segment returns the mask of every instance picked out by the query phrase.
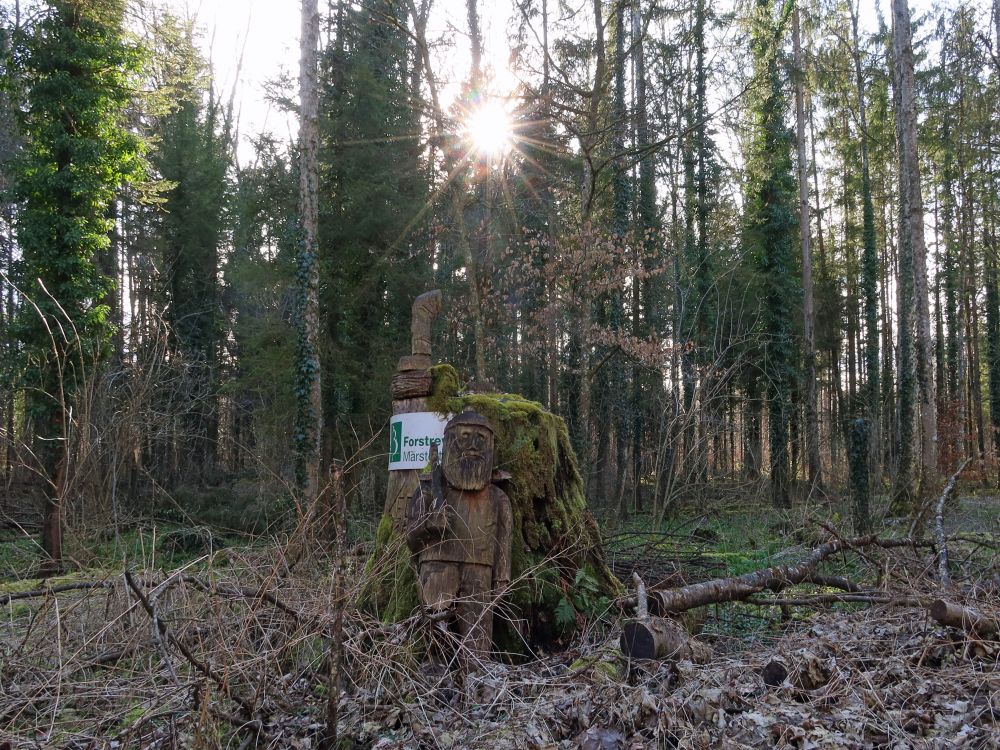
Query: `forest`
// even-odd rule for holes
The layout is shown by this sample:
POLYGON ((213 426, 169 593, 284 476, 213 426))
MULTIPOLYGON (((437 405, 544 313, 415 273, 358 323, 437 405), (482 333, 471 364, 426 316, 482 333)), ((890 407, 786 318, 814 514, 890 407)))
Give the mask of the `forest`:
POLYGON ((215 32, 175 0, 0 0, 0 750, 36 748, 585 748, 996 748, 1000 724, 1000 0, 383 0, 275 2, 301 26, 293 51, 256 91, 240 84, 239 69, 262 52, 248 45, 232 54, 236 78, 219 76, 215 32), (274 113, 268 124, 245 114, 257 106, 274 113))

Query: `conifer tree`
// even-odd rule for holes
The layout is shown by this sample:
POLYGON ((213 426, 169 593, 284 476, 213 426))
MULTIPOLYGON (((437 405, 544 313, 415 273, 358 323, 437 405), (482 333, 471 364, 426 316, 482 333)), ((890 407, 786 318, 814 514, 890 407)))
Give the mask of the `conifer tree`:
MULTIPOLYGON (((893 32, 893 58, 897 96, 896 119, 900 158, 900 201, 902 209, 900 230, 901 238, 901 261, 900 274, 909 273, 913 278, 913 294, 909 300, 915 315, 915 363, 920 405, 922 477, 930 482, 937 473, 937 419, 931 356, 930 323, 923 205, 918 157, 915 76, 910 13, 907 0, 892 0, 893 32), (902 262, 905 251, 908 268, 904 270, 902 262)), ((901 287, 910 282, 901 278, 901 287)), ((900 295, 900 307, 904 303, 900 295)))
POLYGON ((18 333, 28 359, 27 385, 41 468, 48 481, 43 538, 49 569, 61 568, 63 511, 66 500, 66 469, 71 401, 107 350, 110 333, 107 307, 101 303, 113 282, 101 274, 97 258, 109 248, 109 210, 121 185, 138 178, 143 170, 141 142, 124 127, 124 114, 141 60, 139 48, 127 41, 123 25, 123 3, 118 0, 54 0, 26 39, 23 62, 29 106, 21 124, 26 143, 15 189, 24 203, 18 219, 18 236, 22 257, 18 270, 19 286, 30 303, 22 307, 18 333), (66 338, 49 332, 67 330, 66 338))
POLYGON ((396 3, 380 0, 363 8, 346 10, 341 24, 343 55, 331 45, 322 56, 323 86, 321 93, 321 232, 324 336, 332 356, 324 369, 329 383, 324 392, 325 415, 336 453, 342 451, 337 432, 353 435, 353 425, 364 424, 387 407, 385 395, 399 355, 408 339, 411 300, 431 284, 431 267, 426 228, 427 184, 421 161, 420 119, 411 95, 409 72, 416 54, 408 37, 399 34, 397 26, 405 23, 405 11, 396 3))
POLYGON ((218 435, 217 385, 222 331, 220 278, 220 254, 227 187, 228 152, 220 114, 221 107, 210 87, 192 40, 193 30, 166 20, 162 27, 176 68, 167 72, 172 93, 172 108, 156 125, 157 145, 150 162, 169 189, 164 192, 158 240, 162 244, 165 302, 165 316, 171 327, 173 350, 183 358, 185 374, 184 432, 178 439, 186 470, 196 473, 213 467, 218 435))

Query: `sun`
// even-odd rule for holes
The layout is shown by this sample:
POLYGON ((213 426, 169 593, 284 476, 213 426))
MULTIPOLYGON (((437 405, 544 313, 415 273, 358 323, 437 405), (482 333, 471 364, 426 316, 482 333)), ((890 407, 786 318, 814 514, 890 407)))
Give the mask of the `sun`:
POLYGON ((484 156, 491 157, 502 155, 511 145, 513 133, 511 120, 509 115, 501 102, 496 100, 489 100, 478 106, 470 112, 466 120, 465 132, 475 150, 484 156))

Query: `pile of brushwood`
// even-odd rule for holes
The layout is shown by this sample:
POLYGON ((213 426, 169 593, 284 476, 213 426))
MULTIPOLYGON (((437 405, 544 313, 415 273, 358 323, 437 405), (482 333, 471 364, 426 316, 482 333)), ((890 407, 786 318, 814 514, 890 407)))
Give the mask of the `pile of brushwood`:
POLYGON ((0 581, 0 747, 21 748, 307 748, 311 747, 576 748, 597 749, 679 747, 981 748, 994 746, 1000 731, 1000 582, 996 521, 977 531, 951 531, 929 542, 888 535, 851 539, 820 523, 810 530, 816 541, 775 551, 761 570, 694 581, 670 591, 647 590, 647 607, 686 626, 699 650, 648 661, 628 660, 620 652, 621 624, 635 618, 636 592, 626 592, 597 613, 566 603, 579 618, 560 648, 478 664, 421 612, 389 625, 356 607, 366 553, 341 548, 336 559, 295 558, 283 546, 229 547, 172 570, 155 569, 139 560, 127 570, 76 573, 60 579, 0 581), (427 653, 451 655, 431 665, 427 653))

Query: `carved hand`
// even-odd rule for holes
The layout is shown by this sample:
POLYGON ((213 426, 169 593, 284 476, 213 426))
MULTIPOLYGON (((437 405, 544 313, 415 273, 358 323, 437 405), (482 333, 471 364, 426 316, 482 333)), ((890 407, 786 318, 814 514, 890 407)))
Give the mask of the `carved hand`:
POLYGON ((424 523, 425 528, 431 531, 442 533, 447 529, 448 523, 447 506, 443 506, 429 512, 424 523))

